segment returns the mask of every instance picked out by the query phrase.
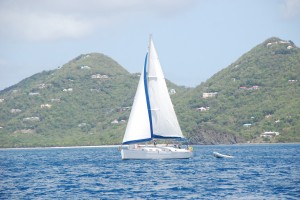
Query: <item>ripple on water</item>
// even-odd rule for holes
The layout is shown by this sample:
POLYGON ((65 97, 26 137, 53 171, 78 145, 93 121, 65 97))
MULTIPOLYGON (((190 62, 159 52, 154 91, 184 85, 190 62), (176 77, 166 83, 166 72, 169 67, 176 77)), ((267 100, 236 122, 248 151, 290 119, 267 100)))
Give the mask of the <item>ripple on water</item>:
POLYGON ((291 145, 242 145, 198 146, 194 147, 195 154, 194 158, 186 160, 130 160, 122 161, 116 148, 84 148, 60 149, 0 150, 0 198, 5 199, 125 199, 296 199, 300 198, 300 172, 299 168, 300 164, 300 145, 296 144, 291 145), (234 159, 217 159, 212 156, 213 151, 228 153, 234 155, 234 159))

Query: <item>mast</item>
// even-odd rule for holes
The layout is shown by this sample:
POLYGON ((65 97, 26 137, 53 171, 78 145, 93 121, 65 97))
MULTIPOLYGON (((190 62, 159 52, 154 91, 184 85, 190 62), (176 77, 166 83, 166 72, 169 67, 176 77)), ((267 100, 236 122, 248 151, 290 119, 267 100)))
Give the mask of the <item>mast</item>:
POLYGON ((150 59, 151 53, 151 48, 152 34, 150 34, 149 39, 148 50, 148 54, 147 52, 144 68, 144 84, 146 99, 147 103, 148 115, 149 119, 150 131, 151 138, 152 140, 154 136, 153 131, 153 126, 152 117, 151 106, 149 94, 149 90, 148 86, 149 80, 148 81, 149 77, 148 76, 150 59))

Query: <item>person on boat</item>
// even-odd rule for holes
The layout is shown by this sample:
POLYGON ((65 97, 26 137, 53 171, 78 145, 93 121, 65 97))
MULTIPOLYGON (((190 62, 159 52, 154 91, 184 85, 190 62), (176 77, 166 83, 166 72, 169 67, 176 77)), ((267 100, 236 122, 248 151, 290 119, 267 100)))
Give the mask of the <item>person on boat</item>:
POLYGON ((154 141, 154 145, 156 148, 156 144, 157 144, 155 139, 154 141))

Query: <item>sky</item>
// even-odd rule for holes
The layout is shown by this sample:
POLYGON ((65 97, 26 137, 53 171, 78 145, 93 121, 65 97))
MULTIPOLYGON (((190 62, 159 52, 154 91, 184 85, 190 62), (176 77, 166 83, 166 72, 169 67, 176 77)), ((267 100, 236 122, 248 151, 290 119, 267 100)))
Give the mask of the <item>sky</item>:
POLYGON ((300 47, 300 0, 160 0, 23 0, 0 0, 0 90, 7 88, 34 74, 47 70, 55 69, 81 54, 86 54, 94 52, 103 53, 114 59, 131 73, 141 72, 148 44, 149 34, 152 34, 153 38, 163 69, 166 78, 179 85, 194 87, 205 81, 217 72, 235 62, 239 57, 267 39, 274 36, 286 40, 292 40, 296 46, 300 47))

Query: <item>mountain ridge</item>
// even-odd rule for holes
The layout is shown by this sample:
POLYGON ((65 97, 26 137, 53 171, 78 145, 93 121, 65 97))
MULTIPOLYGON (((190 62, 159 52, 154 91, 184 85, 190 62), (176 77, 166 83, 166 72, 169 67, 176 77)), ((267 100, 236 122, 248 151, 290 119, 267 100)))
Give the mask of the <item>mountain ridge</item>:
POLYGON ((195 88, 190 103, 193 109, 201 107, 210 107, 209 112, 200 112, 198 116, 194 115, 199 122, 196 126, 205 127, 209 131, 215 130, 225 132, 230 135, 241 136, 245 141, 252 142, 276 142, 299 141, 299 133, 296 131, 299 127, 300 116, 299 115, 299 97, 300 59, 300 49, 296 47, 292 41, 286 41, 273 37, 256 46, 242 56, 230 65, 214 75, 204 83, 195 88), (203 98, 199 101, 192 100, 200 97, 198 96, 205 93, 217 93, 216 98, 203 98), (281 136, 260 137, 263 132, 279 132, 281 136), (293 120, 294 124, 289 121, 293 120))
MULTIPOLYGON (((123 136, 139 77, 139 73, 131 74, 114 60, 100 53, 90 53, 81 55, 71 60, 58 69, 41 72, 23 80, 17 84, 0 91, 0 147, 66 146, 77 146, 115 144, 120 144, 123 136)), ((292 42, 273 37, 268 39, 250 50, 230 65, 213 75, 210 79, 194 88, 181 87, 167 81, 168 88, 173 91, 171 97, 181 126, 184 134, 193 144, 229 144, 249 142, 300 142, 300 134, 296 131, 300 129, 299 103, 300 85, 300 49, 292 42), (279 136, 261 137, 263 132, 278 132, 279 136)))

